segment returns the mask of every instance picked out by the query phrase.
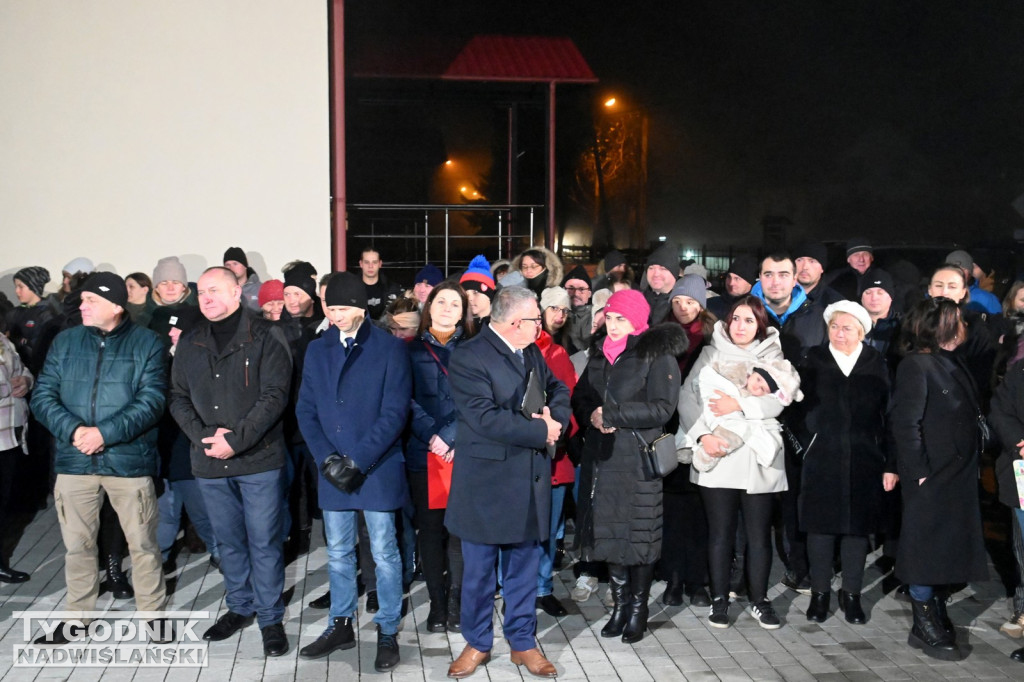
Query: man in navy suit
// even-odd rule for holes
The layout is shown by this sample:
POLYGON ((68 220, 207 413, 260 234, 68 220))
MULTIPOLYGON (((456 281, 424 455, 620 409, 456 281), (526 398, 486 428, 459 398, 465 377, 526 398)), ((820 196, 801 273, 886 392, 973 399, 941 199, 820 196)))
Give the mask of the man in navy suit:
POLYGON ((357 601, 355 547, 357 539, 357 513, 361 512, 366 523, 376 570, 379 610, 374 619, 378 626, 378 644, 375 668, 379 673, 393 669, 399 662, 397 631, 401 619, 402 587, 402 564, 396 537, 395 510, 402 508, 408 495, 401 441, 410 406, 412 391, 411 367, 405 343, 372 324, 367 318, 366 288, 356 275, 344 272, 335 274, 327 284, 324 299, 332 326, 318 339, 308 344, 295 416, 319 469, 328 456, 335 453, 350 457, 367 478, 353 493, 342 492, 320 476, 319 497, 327 540, 331 606, 329 625, 320 637, 299 652, 302 658, 319 658, 356 645, 353 623, 357 601))
POLYGON ((536 628, 535 595, 540 543, 546 541, 549 533, 551 464, 546 447, 555 443, 570 422, 569 390, 552 375, 535 343, 542 322, 536 295, 521 286, 501 289, 493 302, 489 324, 452 354, 449 370, 451 388, 458 415, 458 423, 451 491, 445 521, 450 533, 462 538, 465 567, 462 588, 462 631, 468 645, 449 668, 449 678, 467 677, 489 660, 493 641, 492 615, 496 560, 501 552, 505 612, 504 633, 510 645, 512 663, 525 666, 536 677, 555 677, 556 669, 537 648, 534 635, 536 628), (531 371, 547 395, 542 414, 525 417, 521 409, 531 371))

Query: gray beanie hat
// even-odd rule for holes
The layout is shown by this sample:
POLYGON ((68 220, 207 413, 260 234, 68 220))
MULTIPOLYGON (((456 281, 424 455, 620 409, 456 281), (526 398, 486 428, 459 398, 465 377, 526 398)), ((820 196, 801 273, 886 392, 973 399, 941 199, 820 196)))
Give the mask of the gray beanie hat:
POLYGON ((176 256, 171 256, 160 259, 153 272, 152 280, 155 286, 164 281, 173 281, 180 282, 184 284, 188 283, 187 273, 184 266, 176 256))
POLYGON ((702 309, 706 307, 707 292, 705 279, 700 276, 695 274, 684 275, 684 276, 677 281, 670 294, 669 299, 670 301, 678 296, 686 296, 693 299, 698 302, 702 309))

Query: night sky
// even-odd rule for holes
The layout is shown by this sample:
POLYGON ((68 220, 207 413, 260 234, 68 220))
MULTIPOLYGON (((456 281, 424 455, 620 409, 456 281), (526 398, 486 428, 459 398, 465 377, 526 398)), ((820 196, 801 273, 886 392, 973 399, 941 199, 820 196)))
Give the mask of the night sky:
POLYGON ((476 34, 571 36, 602 83, 588 92, 596 99, 608 90, 636 102, 648 112, 650 123, 649 202, 650 232, 692 244, 758 241, 762 216, 777 215, 792 219, 790 238, 842 239, 862 234, 878 242, 976 243, 1010 239, 1024 221, 1010 205, 1024 190, 1024 3, 999 0, 979 2, 756 0, 663 3, 539 2, 346 2, 347 32, 389 41, 425 35, 461 40, 476 34))

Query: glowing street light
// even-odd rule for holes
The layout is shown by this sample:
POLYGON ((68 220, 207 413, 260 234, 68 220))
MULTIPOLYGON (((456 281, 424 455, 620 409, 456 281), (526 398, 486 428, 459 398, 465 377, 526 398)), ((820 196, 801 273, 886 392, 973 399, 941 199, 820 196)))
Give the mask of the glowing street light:
POLYGON ((611 97, 604 102, 604 106, 609 108, 614 106, 617 102, 616 98, 615 97, 611 97))

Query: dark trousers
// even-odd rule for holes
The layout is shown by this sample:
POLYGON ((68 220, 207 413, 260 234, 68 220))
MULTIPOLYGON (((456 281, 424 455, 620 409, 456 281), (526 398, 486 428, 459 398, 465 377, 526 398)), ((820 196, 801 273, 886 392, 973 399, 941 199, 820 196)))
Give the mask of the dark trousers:
POLYGON ((463 578, 463 558, 461 541, 456 536, 450 536, 444 525, 445 509, 430 509, 428 499, 427 472, 408 471, 407 476, 415 509, 414 521, 417 529, 419 553, 423 573, 431 602, 438 600, 441 605, 445 597, 445 571, 447 566, 448 578, 448 587, 453 590, 460 590, 463 578))
POLYGON ((703 504, 698 490, 695 485, 692 492, 665 492, 663 496, 663 535, 661 565, 662 576, 671 586, 684 584, 690 590, 703 586, 708 582, 708 526, 703 504))
POLYGON ((536 615, 536 584, 540 552, 537 540, 509 545, 480 544, 462 539, 462 549, 465 564, 462 587, 461 615, 462 633, 467 643, 480 651, 486 652, 491 650, 493 643, 494 588, 497 583, 496 564, 501 549, 501 571, 503 578, 503 595, 505 606, 504 635, 513 651, 525 651, 535 647, 536 615))
POLYGON ((98 538, 100 568, 106 568, 107 556, 123 557, 128 555, 128 545, 118 517, 108 497, 105 496, 100 511, 100 522, 98 538))
POLYGON ((0 566, 6 566, 6 543, 8 532, 8 513, 14 479, 17 471, 18 457, 23 455, 21 448, 17 447, 10 450, 0 451, 0 566))
POLYGON ((226 589, 226 603, 230 611, 246 616, 256 613, 260 628, 282 622, 284 612, 282 594, 284 586, 284 563, 281 531, 285 474, 283 468, 260 473, 213 479, 197 478, 221 554, 221 567, 226 589))
POLYGON ((747 536, 746 564, 749 595, 752 604, 766 599, 769 574, 772 560, 770 533, 774 493, 749 494, 742 490, 734 489, 701 487, 701 495, 708 521, 709 543, 709 572, 713 597, 727 597, 739 514, 741 508, 747 536))
POLYGON ((835 546, 839 541, 842 569, 842 589, 853 594, 860 594, 862 586, 866 559, 869 549, 869 538, 865 536, 807 533, 807 541, 811 586, 814 592, 830 592, 835 546))
POLYGON ((797 579, 801 579, 808 574, 808 565, 806 539, 806 534, 800 530, 799 521, 799 505, 798 500, 801 488, 802 466, 791 466, 787 463, 786 469, 788 490, 778 493, 787 554, 785 563, 788 569, 794 573, 797 579))

